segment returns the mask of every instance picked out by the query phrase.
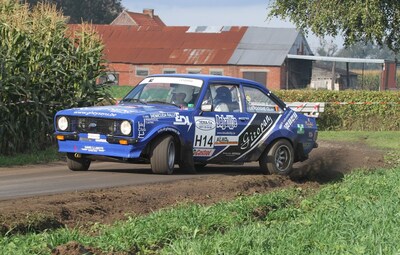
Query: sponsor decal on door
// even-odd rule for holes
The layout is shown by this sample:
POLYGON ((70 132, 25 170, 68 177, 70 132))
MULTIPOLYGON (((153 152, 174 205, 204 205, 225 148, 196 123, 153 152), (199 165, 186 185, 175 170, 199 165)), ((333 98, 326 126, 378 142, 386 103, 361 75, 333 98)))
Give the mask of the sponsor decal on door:
POLYGON ((193 143, 193 147, 194 149, 201 148, 212 148, 214 147, 216 127, 215 118, 211 117, 195 117, 195 131, 193 143))

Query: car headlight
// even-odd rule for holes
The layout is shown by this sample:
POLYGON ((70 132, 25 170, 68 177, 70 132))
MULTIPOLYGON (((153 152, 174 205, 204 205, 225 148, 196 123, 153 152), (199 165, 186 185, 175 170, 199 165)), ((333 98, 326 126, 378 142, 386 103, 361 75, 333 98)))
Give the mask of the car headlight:
POLYGON ((122 122, 120 126, 120 130, 123 135, 130 135, 132 130, 132 126, 130 122, 126 120, 122 122))
POLYGON ((66 117, 62 116, 63 117, 58 118, 57 123, 58 129, 62 131, 66 131, 68 129, 69 125, 68 119, 66 117))

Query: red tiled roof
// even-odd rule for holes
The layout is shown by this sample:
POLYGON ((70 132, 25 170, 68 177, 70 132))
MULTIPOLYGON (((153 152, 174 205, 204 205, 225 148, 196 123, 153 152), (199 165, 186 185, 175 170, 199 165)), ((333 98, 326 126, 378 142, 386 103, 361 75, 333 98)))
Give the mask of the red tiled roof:
POLYGON ((152 17, 147 14, 131 12, 127 11, 125 12, 136 22, 138 26, 166 26, 163 21, 158 17, 160 16, 155 15, 152 17))
MULTIPOLYGON (((150 64, 176 64, 199 65, 226 65, 234 52, 248 27, 232 27, 226 31, 222 31, 217 33, 192 33, 188 32, 189 26, 172 27, 148 26, 128 26, 106 25, 94 25, 95 28, 102 38, 105 45, 104 51, 107 61, 115 63, 150 64)), ((71 25, 70 29, 75 29, 71 25)))

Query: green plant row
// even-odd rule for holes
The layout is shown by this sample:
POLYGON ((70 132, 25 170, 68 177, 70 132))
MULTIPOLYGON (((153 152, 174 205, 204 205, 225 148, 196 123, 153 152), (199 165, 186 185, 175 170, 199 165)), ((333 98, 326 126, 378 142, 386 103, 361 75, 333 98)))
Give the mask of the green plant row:
POLYGON ((393 131, 400 130, 400 92, 386 91, 388 92, 368 91, 350 91, 295 90, 279 91, 273 92, 285 102, 325 102, 325 110, 317 120, 320 130, 332 130, 385 131, 393 131), (339 103, 347 103, 345 104, 337 104, 339 103), (353 104, 355 103, 363 103, 361 104, 353 104))
POLYGON ((7 155, 46 148, 52 140, 53 126, 53 117, 56 111, 65 108, 93 105, 98 102, 109 97, 108 92, 101 86, 96 86, 96 79, 103 74, 104 66, 102 60, 102 52, 103 46, 100 39, 89 26, 82 25, 76 28, 75 32, 68 31, 64 17, 56 11, 55 7, 45 4, 39 4, 31 11, 28 6, 12 0, 0 0, 0 138, 0 154, 7 155))

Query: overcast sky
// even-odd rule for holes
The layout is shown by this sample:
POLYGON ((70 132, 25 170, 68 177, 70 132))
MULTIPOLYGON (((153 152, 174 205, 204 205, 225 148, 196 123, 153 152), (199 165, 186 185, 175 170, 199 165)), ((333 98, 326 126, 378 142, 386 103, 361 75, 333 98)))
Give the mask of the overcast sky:
MULTIPOLYGON (((155 15, 158 15, 167 26, 218 26, 222 25, 231 26, 248 26, 271 27, 296 27, 289 22, 278 19, 267 20, 269 0, 198 0, 194 1, 186 0, 122 0, 122 5, 130 11, 137 12, 142 12, 144 8, 150 8, 155 10, 155 15)), ((309 35, 307 39, 314 53, 319 45, 319 40, 315 36, 309 35)), ((336 39, 335 43, 340 42, 336 39)))

